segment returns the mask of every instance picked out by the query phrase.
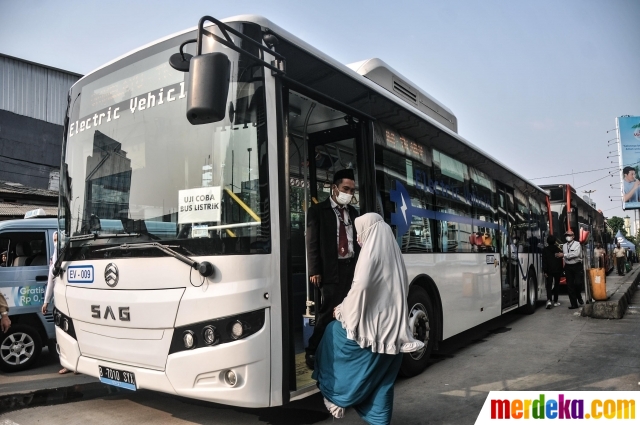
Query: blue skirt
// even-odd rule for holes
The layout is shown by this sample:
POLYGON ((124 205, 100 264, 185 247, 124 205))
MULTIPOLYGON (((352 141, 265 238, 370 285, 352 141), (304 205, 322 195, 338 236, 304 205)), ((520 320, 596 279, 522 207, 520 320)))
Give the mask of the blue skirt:
POLYGON ((319 389, 325 398, 341 408, 353 407, 366 422, 373 425, 385 425, 390 423, 392 414, 393 404, 394 384, 402 362, 402 354, 393 355, 373 353, 370 348, 363 349, 354 341, 347 339, 346 332, 339 321, 334 320, 327 326, 316 353, 316 364, 312 377, 317 380, 319 389))

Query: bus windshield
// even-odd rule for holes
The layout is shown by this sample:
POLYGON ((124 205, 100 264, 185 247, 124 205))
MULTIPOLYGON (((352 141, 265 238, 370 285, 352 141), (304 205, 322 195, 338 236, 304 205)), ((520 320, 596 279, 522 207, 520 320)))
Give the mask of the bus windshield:
MULTIPOLYGON (((269 252, 268 187, 265 98, 262 68, 225 49, 232 66, 226 119, 217 123, 193 126, 186 119, 187 74, 172 69, 167 61, 171 54, 175 53, 184 36, 163 43, 154 51, 139 52, 85 78, 73 87, 70 94, 67 129, 64 142, 59 213, 62 245, 70 244, 66 259, 164 255, 160 250, 98 250, 106 246, 149 241, 170 241, 186 253, 192 255, 248 254, 269 252)), ((221 48, 208 42, 210 52, 221 48)))

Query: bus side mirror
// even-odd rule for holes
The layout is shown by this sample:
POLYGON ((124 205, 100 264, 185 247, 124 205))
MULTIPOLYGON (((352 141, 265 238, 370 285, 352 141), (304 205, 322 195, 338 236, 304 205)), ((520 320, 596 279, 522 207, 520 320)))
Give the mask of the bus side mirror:
POLYGON ((198 55, 191 58, 188 79, 187 110, 187 118, 192 125, 205 124, 222 121, 225 117, 230 78, 231 64, 225 53, 216 52, 198 55))

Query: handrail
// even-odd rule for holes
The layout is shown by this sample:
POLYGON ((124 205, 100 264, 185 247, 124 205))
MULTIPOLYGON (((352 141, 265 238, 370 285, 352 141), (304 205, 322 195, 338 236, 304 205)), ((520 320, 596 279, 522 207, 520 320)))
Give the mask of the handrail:
POLYGON ((256 222, 260 223, 261 221, 260 217, 238 197, 232 191, 227 188, 225 188, 225 190, 229 196, 239 204, 256 222))

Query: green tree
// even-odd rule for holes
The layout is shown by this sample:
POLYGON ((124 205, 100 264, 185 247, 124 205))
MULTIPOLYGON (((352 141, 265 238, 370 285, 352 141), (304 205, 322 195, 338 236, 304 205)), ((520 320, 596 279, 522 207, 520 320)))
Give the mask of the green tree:
POLYGON ((624 228, 624 219, 616 216, 613 216, 607 220, 607 222, 612 229, 614 233, 614 234, 618 232, 620 230, 624 237, 625 235, 626 237, 626 231, 624 228))

